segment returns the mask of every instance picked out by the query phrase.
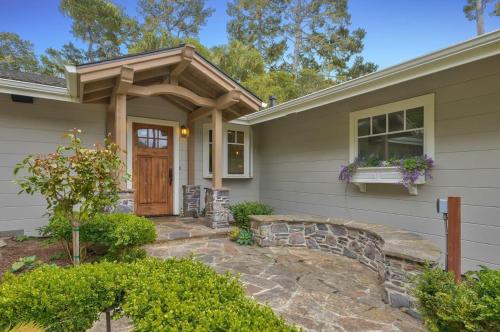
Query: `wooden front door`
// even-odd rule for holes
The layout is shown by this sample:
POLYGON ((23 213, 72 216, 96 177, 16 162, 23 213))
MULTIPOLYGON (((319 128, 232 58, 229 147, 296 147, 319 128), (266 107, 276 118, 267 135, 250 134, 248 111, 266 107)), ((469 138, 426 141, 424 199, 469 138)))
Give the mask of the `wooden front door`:
POLYGON ((166 215, 173 213, 172 187, 173 181, 173 127, 134 123, 133 128, 133 178, 135 193, 135 208, 136 214, 145 216, 166 215))

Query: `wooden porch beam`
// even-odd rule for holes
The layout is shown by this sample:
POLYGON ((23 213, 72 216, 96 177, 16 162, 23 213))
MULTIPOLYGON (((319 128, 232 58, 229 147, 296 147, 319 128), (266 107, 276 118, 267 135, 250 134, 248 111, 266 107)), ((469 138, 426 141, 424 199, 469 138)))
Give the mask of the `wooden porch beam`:
POLYGON ((183 87, 171 84, 158 84, 147 86, 140 86, 132 84, 129 88, 127 94, 134 96, 146 97, 160 95, 173 95, 189 101, 194 104, 201 107, 215 107, 215 100, 208 98, 203 97, 198 95, 190 90, 183 87))
POLYGON ((103 90, 90 93, 84 95, 83 100, 84 103, 89 103, 104 99, 110 97, 112 93, 112 90, 110 89, 106 89, 108 90, 103 90))
POLYGON ((149 70, 140 72, 136 72, 134 76, 134 82, 138 82, 150 79, 157 77, 163 77, 167 75, 168 75, 169 71, 167 67, 164 67, 153 70, 149 70))
POLYGON ((188 122, 190 123, 194 122, 211 115, 212 113, 212 108, 206 107, 201 107, 191 112, 188 116, 188 122))
POLYGON ((217 99, 216 104, 216 108, 223 110, 239 102, 241 98, 241 91, 237 90, 232 90, 217 99))
POLYGON ((119 77, 117 78, 115 94, 126 94, 128 90, 133 83, 134 77, 134 70, 132 67, 126 66, 122 66, 121 69, 119 77))
POLYGON ((95 92, 109 89, 113 88, 115 84, 114 80, 102 80, 104 81, 99 81, 91 83, 88 84, 84 86, 84 93, 87 94, 95 92))
POLYGON ((222 126, 223 124, 222 111, 214 107, 212 110, 212 188, 222 188, 222 175, 223 157, 222 153, 223 131, 222 126))
POLYGON ((178 81, 180 76, 185 69, 190 65, 193 59, 195 52, 195 51, 194 47, 190 45, 185 45, 182 51, 181 62, 177 64, 173 70, 171 71, 169 75, 170 79, 170 83, 174 85, 178 85, 178 81))

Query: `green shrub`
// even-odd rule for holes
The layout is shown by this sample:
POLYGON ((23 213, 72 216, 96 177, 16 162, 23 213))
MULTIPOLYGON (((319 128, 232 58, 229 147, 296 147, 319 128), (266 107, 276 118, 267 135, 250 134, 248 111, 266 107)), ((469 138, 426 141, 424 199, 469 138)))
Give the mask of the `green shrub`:
POLYGON ((427 268, 417 281, 415 292, 424 321, 429 330, 434 331, 500 331, 500 270, 492 270, 484 268, 477 272, 467 274, 461 283, 455 283, 453 275, 438 268, 433 269, 427 268))
POLYGON ((232 241, 237 241, 240 235, 241 229, 237 227, 233 227, 228 234, 229 239, 232 241))
POLYGON ((38 323, 49 331, 86 331, 104 309, 119 307, 123 308, 122 314, 132 319, 136 331, 295 331, 296 329, 287 325, 283 319, 277 317, 269 307, 259 305, 253 300, 245 297, 244 289, 237 279, 229 274, 220 275, 202 263, 189 259, 171 259, 166 261, 151 258, 130 263, 116 263, 106 262, 87 264, 72 268, 65 268, 45 266, 18 277, 8 273, 0 287, 0 330, 14 326, 19 323, 29 321, 38 323))
POLYGON ((237 239, 236 242, 241 245, 251 245, 254 243, 252 231, 244 229, 241 229, 241 230, 237 239))
POLYGON ((257 202, 243 202, 231 206, 230 209, 234 217, 236 223, 240 228, 245 229, 250 229, 250 222, 249 215, 269 215, 273 213, 273 208, 263 203, 257 202))
POLYGON ((5 275, 4 281, 0 286, 0 330, 11 327, 23 322, 35 322, 41 325, 49 331, 83 331, 91 327, 93 322, 98 319, 100 312, 113 305, 123 289, 115 281, 124 267, 110 263, 102 263, 100 264, 84 264, 76 268, 62 268, 45 265, 33 271, 16 277, 10 274, 5 275))
MULTIPOLYGON (((146 218, 128 214, 117 214, 98 214, 81 223, 80 230, 80 241, 84 252, 83 259, 88 248, 93 248, 100 247, 110 254, 108 257, 119 259, 126 256, 130 260, 131 249, 135 248, 148 243, 153 243, 156 239, 156 232, 154 223, 146 218)), ((50 220, 48 225, 42 231, 42 235, 49 236, 61 242, 69 254, 70 251, 72 236, 71 224, 60 214, 55 214, 50 220)), ((138 255, 139 250, 135 250, 134 256, 143 256, 143 254, 138 255)))

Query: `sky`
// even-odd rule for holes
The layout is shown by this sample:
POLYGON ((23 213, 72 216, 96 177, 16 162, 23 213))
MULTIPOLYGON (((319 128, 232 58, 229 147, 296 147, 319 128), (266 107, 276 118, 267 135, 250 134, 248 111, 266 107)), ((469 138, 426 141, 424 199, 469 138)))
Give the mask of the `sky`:
MULTIPOLYGON (((381 1, 369 0, 349 0, 349 8, 353 30, 359 27, 366 30, 365 45, 362 54, 367 61, 371 61, 383 68, 426 54, 475 37, 475 22, 468 21, 464 15, 462 9, 466 0, 385 0, 381 1)), ((32 41, 35 45, 35 53, 42 54, 47 47, 58 48, 69 41, 77 42, 71 34, 71 21, 58 11, 59 0, 0 0, 0 31, 17 32, 22 38, 32 41)), ((228 20, 226 13, 226 0, 207 0, 208 6, 215 8, 215 12, 208 20, 206 26, 201 29, 199 40, 208 47, 227 43, 226 24, 228 20)), ((500 28, 500 17, 494 17, 488 14, 485 18, 485 27, 486 33, 500 28)), ((135 0, 115 0, 114 2, 124 7, 129 15, 137 16, 135 0)))

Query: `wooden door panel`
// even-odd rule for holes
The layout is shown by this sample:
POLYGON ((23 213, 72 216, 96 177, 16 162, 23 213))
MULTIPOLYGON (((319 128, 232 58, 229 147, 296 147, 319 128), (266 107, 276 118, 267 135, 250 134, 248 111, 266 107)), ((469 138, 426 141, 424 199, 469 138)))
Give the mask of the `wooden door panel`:
POLYGON ((133 157, 133 176, 135 192, 135 202, 136 214, 143 215, 161 215, 172 214, 172 179, 169 178, 172 176, 172 157, 173 129, 169 127, 134 123, 133 128, 133 157))

